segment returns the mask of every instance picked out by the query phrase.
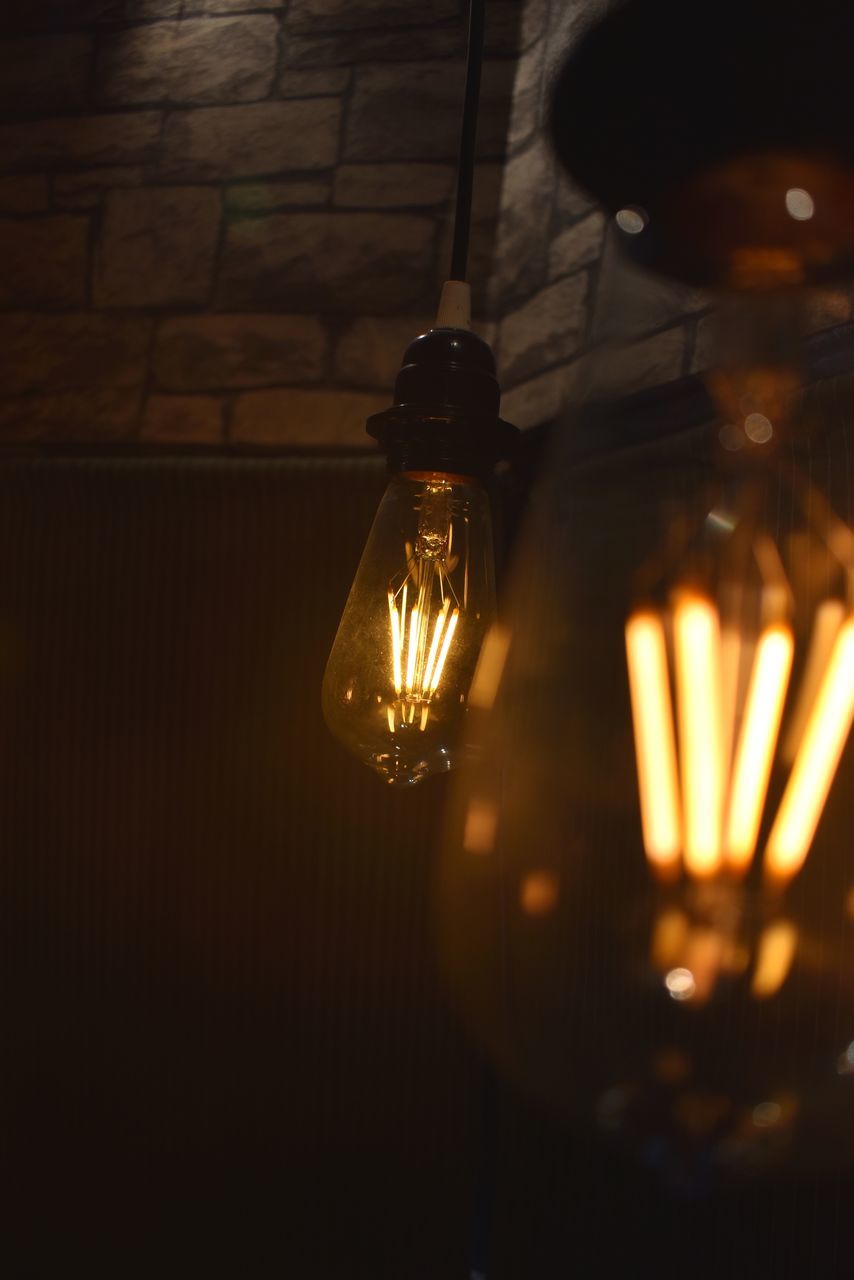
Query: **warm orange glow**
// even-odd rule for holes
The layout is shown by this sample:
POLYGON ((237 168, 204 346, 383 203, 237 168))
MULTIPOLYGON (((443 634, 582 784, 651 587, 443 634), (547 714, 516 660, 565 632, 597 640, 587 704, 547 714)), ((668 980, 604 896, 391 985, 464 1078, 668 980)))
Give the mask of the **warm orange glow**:
POLYGON ((410 622, 406 678, 406 691, 407 695, 411 694, 415 677, 415 673, 418 644, 418 626, 419 612, 417 604, 412 607, 410 622))
POLYGON ((830 599, 822 602, 817 609, 808 653, 796 701, 781 746, 781 757, 785 763, 790 765, 794 762, 812 708, 832 653, 834 645, 845 616, 845 607, 841 600, 830 599))
POLYGON ((760 637, 752 670, 735 758, 726 835, 727 858, 730 865, 740 870, 749 866, 755 851, 793 659, 794 645, 792 633, 786 625, 768 627, 760 637))
POLYGON ((498 822, 498 815, 496 807, 492 802, 474 796, 469 802, 464 825, 463 846, 467 852, 478 855, 488 854, 493 851, 498 822))
POLYGON ((391 626, 393 669, 393 682, 396 695, 400 696, 402 688, 402 675, 401 662, 402 642, 400 620, 393 593, 389 591, 388 596, 391 626))
POLYGON ((724 935, 715 928, 700 926, 691 929, 687 943, 685 965, 692 975, 694 982, 692 998, 697 1005, 703 1003, 712 995, 720 973, 725 965, 727 945, 724 935))
POLYGON ((644 846, 649 860, 658 867, 667 868, 678 864, 681 843, 676 752, 664 630, 660 618, 650 611, 632 615, 626 626, 626 643, 644 846))
POLYGON ((651 946, 651 960, 654 967, 663 973, 680 966, 684 959, 684 950, 689 930, 689 921, 685 914, 677 908, 671 908, 664 911, 656 917, 651 946))
POLYGON ((552 912, 557 904, 559 888, 557 877, 551 871, 539 870, 530 873, 524 877, 520 889, 520 901, 523 911, 528 915, 534 917, 543 916, 552 912))
POLYGON ((436 619, 423 684, 425 690, 429 690, 431 683, 439 645, 447 618, 450 601, 448 597, 436 619))
POLYGON ((722 753, 720 672, 721 668, 720 631, 717 611, 709 601, 699 597, 685 595, 678 599, 674 612, 674 629, 679 733, 684 811, 684 853, 687 871, 697 876, 711 875, 719 871, 722 855, 722 753))
POLYGON ((797 943, 797 930, 790 921, 780 920, 765 928, 759 940, 757 959, 751 986, 752 994, 757 998, 769 998, 781 988, 789 973, 795 955, 797 943))
POLYGON ((389 730, 394 733, 399 725, 413 724, 418 709, 420 731, 426 731, 430 718, 430 702, 438 687, 459 618, 459 609, 451 610, 452 594, 444 594, 444 580, 433 561, 424 561, 418 576, 418 588, 416 600, 407 619, 406 604, 410 577, 404 583, 400 593, 400 609, 393 590, 388 591, 392 658, 392 680, 398 703, 387 711, 389 730), (433 614, 431 635, 431 600, 437 583, 443 591, 441 607, 433 614))
POLYGON ((511 634, 507 628, 494 624, 490 629, 484 641, 472 683, 469 699, 470 705, 479 709, 488 710, 493 706, 501 681, 509 650, 511 634))
POLYGON ((454 609, 447 627, 439 656, 429 689, 431 697, 437 690, 459 617, 459 609, 454 609))
POLYGON ((731 765, 739 700, 743 642, 740 627, 730 624, 722 627, 721 639, 721 756, 724 775, 728 772, 731 765))
POLYGON ((769 838, 766 854, 766 866, 771 875, 784 878, 794 875, 801 867, 808 853, 854 718, 854 618, 849 617, 839 632, 810 714, 782 802, 769 838))

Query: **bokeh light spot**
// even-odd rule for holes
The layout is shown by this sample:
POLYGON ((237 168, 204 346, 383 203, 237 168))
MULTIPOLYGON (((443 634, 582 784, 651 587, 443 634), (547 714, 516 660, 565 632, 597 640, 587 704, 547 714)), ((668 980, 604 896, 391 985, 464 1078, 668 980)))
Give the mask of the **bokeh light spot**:
POLYGON ((718 437, 722 447, 728 451, 734 452, 743 448, 746 443, 746 439, 743 429, 734 423, 730 422, 723 425, 720 429, 718 437))
POLYGON ((814 200, 809 192, 802 188, 791 188, 786 192, 785 203, 787 211, 792 218, 798 221, 808 221, 814 216, 815 210, 814 200))
POLYGON ((649 223, 648 215, 641 209, 637 207, 627 207, 619 210, 615 216, 615 220, 620 230, 627 234, 634 235, 641 233, 649 223))
POLYGON ((664 981, 665 986, 672 999, 678 1001, 686 1001, 692 998, 696 990, 696 983, 693 973, 687 968, 678 967, 670 970, 666 975, 664 981))
POLYGON ((768 442, 773 434, 773 426, 770 420, 764 415, 760 413, 749 413, 745 419, 744 430, 748 438, 754 443, 760 444, 768 442))
POLYGON ((539 870, 530 873, 522 879, 520 894, 520 900, 523 911, 530 916, 539 917, 549 914, 557 904, 559 889, 557 877, 551 871, 539 870))
POLYGON ((777 1125, 781 1119, 782 1109, 776 1101, 765 1101, 754 1107, 752 1114, 752 1120, 755 1126, 762 1128, 771 1128, 777 1125))

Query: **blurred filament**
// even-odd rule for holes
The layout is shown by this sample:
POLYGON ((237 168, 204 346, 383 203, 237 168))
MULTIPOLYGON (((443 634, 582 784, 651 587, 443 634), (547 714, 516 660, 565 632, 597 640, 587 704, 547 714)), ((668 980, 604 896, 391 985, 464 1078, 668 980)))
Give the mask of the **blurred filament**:
MULTIPOLYGON (((758 628, 745 627, 741 609, 726 608, 733 600, 744 602, 746 580, 729 582, 719 591, 720 604, 696 588, 676 588, 666 609, 640 608, 626 622, 626 646, 644 846, 650 865, 665 879, 684 870, 693 878, 706 879, 726 871, 738 878, 750 868, 755 856, 785 712, 795 654, 791 592, 778 551, 767 536, 752 538, 752 552, 760 577, 758 628)), ((765 874, 772 880, 785 883, 800 869, 807 857, 854 719, 854 616, 851 587, 854 571, 851 535, 818 496, 810 494, 810 505, 825 544, 848 577, 847 603, 831 598, 820 603, 812 624, 812 637, 778 755, 792 768, 765 849, 765 874)))
POLYGON ((438 478, 425 485, 415 546, 405 543, 406 571, 400 580, 389 585, 388 594, 390 631, 391 681, 395 695, 386 708, 389 729, 393 733, 411 725, 425 731, 429 718, 431 701, 436 697, 452 646, 460 614, 460 605, 448 576, 458 561, 453 554, 452 485, 438 478))

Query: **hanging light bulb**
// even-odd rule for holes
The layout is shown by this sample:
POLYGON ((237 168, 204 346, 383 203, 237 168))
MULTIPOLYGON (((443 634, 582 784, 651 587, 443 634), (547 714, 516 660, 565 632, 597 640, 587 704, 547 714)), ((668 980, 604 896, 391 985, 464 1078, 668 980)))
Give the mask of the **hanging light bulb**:
POLYGON ((494 557, 487 483, 496 462, 510 453, 518 432, 499 418, 500 394, 490 347, 471 331, 469 285, 465 283, 470 229, 478 105, 484 38, 484 0, 471 0, 450 280, 444 284, 435 326, 408 346, 396 383, 394 407, 369 419, 368 431, 386 451, 392 476, 372 527, 334 642, 323 680, 322 705, 327 725, 340 741, 393 785, 406 786, 455 766, 470 689, 481 645, 495 614, 494 557))
POLYGON ((847 80, 827 70, 854 38, 854 15, 824 0, 808 13, 788 0, 723 0, 694 59, 670 57, 690 44, 691 12, 675 0, 626 0, 581 42, 556 83, 552 132, 565 165, 615 214, 613 236, 634 261, 714 294, 720 323, 708 373, 663 394, 622 401, 603 392, 555 433, 510 578, 502 671, 480 723, 480 751, 455 790, 442 866, 442 952, 462 1006, 500 1067, 518 1084, 609 1143, 618 1142, 669 1183, 696 1194, 716 1182, 839 1168, 854 1149, 854 1098, 848 1046, 854 1041, 854 870, 849 857, 854 754, 847 746, 854 720, 854 460, 845 432, 854 392, 854 359, 837 334, 817 348, 806 339, 814 289, 845 278, 854 263, 854 145, 840 122, 836 93, 847 80), (545 905, 532 910, 531 883, 550 885, 545 905), (592 431, 621 447, 590 449, 592 431))
POLYGON ((497 418, 498 392, 490 348, 468 330, 438 326, 410 345, 396 388, 397 406, 371 420, 368 428, 385 442, 393 473, 373 525, 333 645, 323 683, 323 709, 328 726, 361 760, 377 769, 390 783, 404 786, 454 766, 472 679, 484 637, 495 616, 494 555, 487 481, 497 450, 506 447, 514 432, 497 418), (442 375, 444 404, 440 402, 435 380, 442 375))

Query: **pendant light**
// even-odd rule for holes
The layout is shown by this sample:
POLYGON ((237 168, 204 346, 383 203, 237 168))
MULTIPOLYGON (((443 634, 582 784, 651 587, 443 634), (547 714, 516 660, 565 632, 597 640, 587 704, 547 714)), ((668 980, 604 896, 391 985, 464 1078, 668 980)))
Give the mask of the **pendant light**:
POLYGON ((677 0, 626 0, 581 39, 554 84, 552 126, 557 152, 570 173, 606 207, 638 302, 665 279, 711 291, 718 319, 703 321, 704 375, 623 401, 599 382, 555 434, 512 571, 501 650, 480 715, 480 754, 459 780, 448 823, 440 896, 444 963, 469 1018, 501 1067, 517 1084, 634 1156, 681 1193, 840 1167, 854 1149, 854 862, 849 858, 853 759, 846 746, 854 714, 854 455, 845 430, 854 399, 854 345, 849 331, 809 336, 821 291, 846 284, 854 265, 854 142, 847 57, 854 44, 854 13, 830 0, 724 0, 701 16, 677 0))
POLYGON ((435 325, 408 346, 395 386, 394 406, 368 420, 367 430, 387 452, 390 480, 367 541, 328 661, 322 688, 323 712, 329 729, 344 745, 391 784, 405 787, 454 766, 471 684, 481 645, 495 614, 494 557, 487 483, 496 462, 511 451, 517 431, 499 417, 500 394, 493 355, 485 342, 470 330, 470 288, 466 282, 478 105, 484 36, 484 0, 472 0, 450 279, 444 285, 435 325))

